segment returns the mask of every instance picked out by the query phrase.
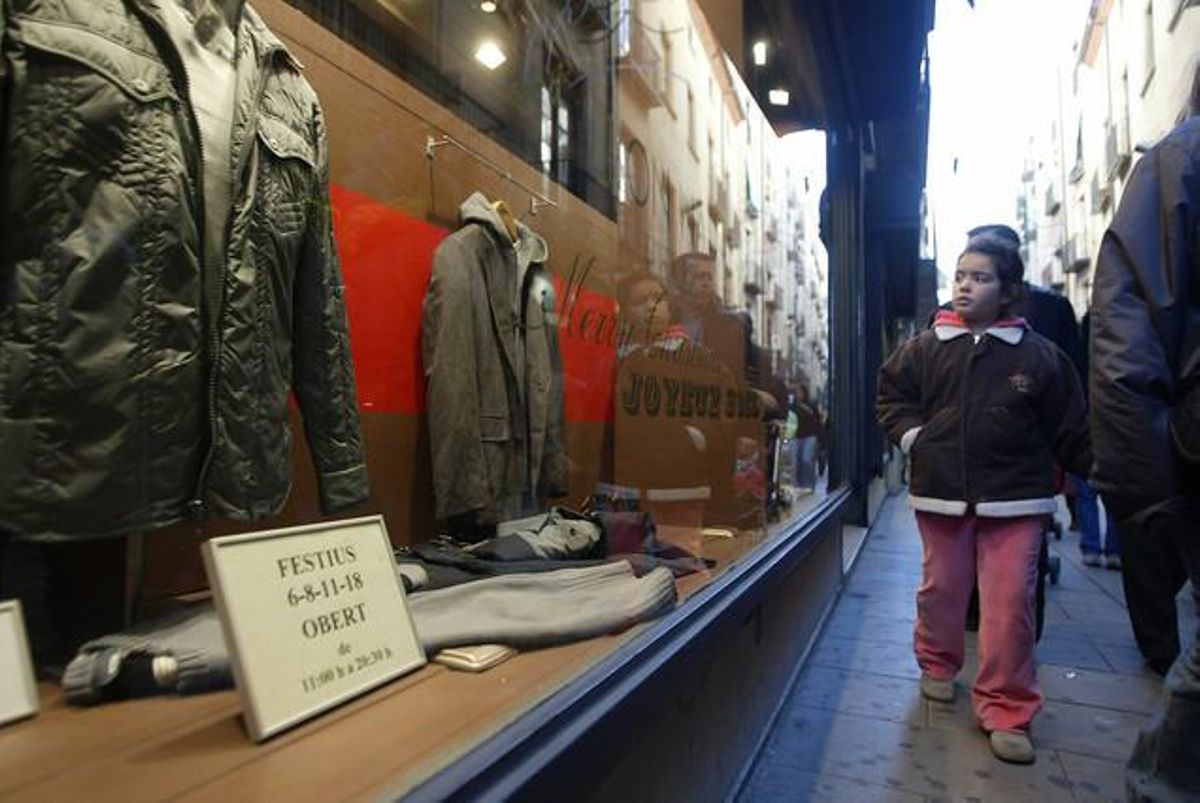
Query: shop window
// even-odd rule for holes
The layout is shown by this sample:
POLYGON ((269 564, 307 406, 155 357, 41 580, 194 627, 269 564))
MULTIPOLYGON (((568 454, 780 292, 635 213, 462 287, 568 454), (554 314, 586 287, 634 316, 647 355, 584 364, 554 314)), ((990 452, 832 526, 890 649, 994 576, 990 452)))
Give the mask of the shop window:
POLYGON ((632 0, 617 0, 617 58, 625 58, 630 55, 632 48, 632 27, 634 23, 632 4, 632 0))
POLYGON ((674 50, 669 31, 663 31, 661 35, 664 70, 664 103, 673 116, 677 115, 675 95, 677 79, 675 74, 676 62, 674 50))
POLYGON ((567 186, 571 185, 572 147, 571 116, 570 108, 560 88, 542 87, 540 95, 541 118, 540 131, 540 157, 542 171, 559 183, 567 186))
POLYGON ((618 149, 618 180, 617 199, 619 204, 626 204, 628 201, 628 148, 625 142, 620 142, 618 149))
POLYGON ((688 144, 693 157, 699 160, 699 154, 697 136, 697 117, 695 96, 693 90, 688 88, 686 98, 686 106, 688 133, 688 144))

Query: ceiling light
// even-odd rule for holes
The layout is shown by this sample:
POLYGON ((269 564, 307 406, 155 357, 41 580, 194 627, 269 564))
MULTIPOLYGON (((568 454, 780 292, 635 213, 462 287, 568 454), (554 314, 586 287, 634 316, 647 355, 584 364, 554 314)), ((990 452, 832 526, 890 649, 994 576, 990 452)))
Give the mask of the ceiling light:
POLYGON ((493 0, 483 0, 480 4, 480 10, 488 14, 494 13, 497 9, 497 3, 493 0))
POLYGON ((757 41, 752 48, 754 66, 765 66, 767 61, 767 43, 764 41, 757 41))
POLYGON ((487 40, 480 44, 474 55, 475 59, 485 66, 489 70, 494 71, 508 59, 494 40, 487 40))
POLYGON ((770 104, 774 106, 785 106, 789 105, 790 96, 788 90, 784 89, 773 89, 768 92, 768 99, 770 104))

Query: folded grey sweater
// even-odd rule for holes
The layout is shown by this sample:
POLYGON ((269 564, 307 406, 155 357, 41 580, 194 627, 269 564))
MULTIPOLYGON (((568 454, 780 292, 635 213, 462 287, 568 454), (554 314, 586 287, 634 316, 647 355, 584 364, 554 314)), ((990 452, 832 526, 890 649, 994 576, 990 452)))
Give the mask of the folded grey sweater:
MULTIPOLYGON (((638 578, 627 561, 541 573, 496 576, 444 589, 409 594, 408 603, 417 634, 427 653, 453 646, 498 643, 524 648, 542 647, 617 632, 636 623, 660 616, 676 604, 676 589, 672 572, 662 567, 638 578)), ((129 658, 152 659, 153 685, 159 690, 190 694, 230 687, 233 682, 227 648, 214 607, 207 601, 113 635, 104 636, 84 644, 67 668, 62 681, 68 703, 89 704, 128 696, 127 684, 114 683, 129 658)))
POLYGON ((672 607, 677 599, 673 573, 660 566, 639 579, 628 562, 621 561, 589 567, 534 574, 504 575, 411 596, 409 605, 421 641, 430 652, 446 647, 485 643, 500 643, 520 648, 545 646, 620 631, 637 622, 661 615, 672 607))

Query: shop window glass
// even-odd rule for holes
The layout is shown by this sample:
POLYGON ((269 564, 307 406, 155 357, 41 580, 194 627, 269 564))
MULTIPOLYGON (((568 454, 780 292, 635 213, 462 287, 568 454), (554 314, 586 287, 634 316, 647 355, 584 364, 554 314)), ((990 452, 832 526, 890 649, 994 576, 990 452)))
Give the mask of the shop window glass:
POLYGON ((380 0, 287 0, 306 13, 528 163, 537 166, 606 215, 615 215, 615 139, 611 121, 610 97, 615 78, 614 52, 627 40, 599 35, 608 29, 608 4, 586 3, 563 4, 552 0, 520 0, 496 3, 493 13, 485 13, 477 1, 393 3, 380 0), (539 95, 549 86, 556 132, 546 134, 539 95), (572 135, 592 143, 587 149, 571 147, 572 135), (551 169, 546 169, 546 143, 550 144, 551 169))
MULTIPOLYGON (((563 507, 630 515, 598 545, 608 558, 632 553, 684 598, 805 517, 824 493, 828 407, 828 260, 818 235, 825 146, 811 137, 803 148, 779 139, 724 59, 713 58, 691 0, 654 0, 652 26, 635 29, 634 0, 289 0, 262 4, 265 21, 298 57, 325 113, 330 157, 329 196, 300 199, 280 212, 329 211, 342 280, 332 291, 344 300, 353 373, 373 493, 359 512, 383 515, 400 559, 428 546, 435 555, 497 535, 498 525, 563 507), (614 63, 634 45, 635 32, 662 38, 667 112, 630 99, 614 63), (483 503, 444 514, 442 486, 474 472, 480 494, 511 480, 518 489, 475 520, 483 503), (468 449, 434 447, 438 417, 454 418, 470 407, 468 449), (458 395, 431 390, 438 372, 460 382, 458 395), (535 396, 540 407, 525 420, 509 412, 535 396), (686 115, 675 115, 676 90, 686 89, 686 115), (495 380, 486 399, 477 381, 485 373, 495 380), (451 344, 439 357, 430 345, 443 335, 451 344), (545 489, 530 478, 556 473, 545 489), (490 348, 491 363, 475 363, 490 348)), ((636 626, 577 647, 558 669, 542 658, 518 654, 502 672, 469 681, 439 670, 439 692, 453 702, 458 686, 509 682, 505 693, 472 694, 425 715, 440 717, 422 756, 460 755, 637 632, 636 626)), ((146 533, 146 610, 207 588, 197 544, 212 535, 313 522, 322 515, 312 478, 297 482, 280 514, 258 522, 183 523, 175 533, 146 533)), ((312 148, 268 166, 308 179, 312 148)), ((264 159, 277 157, 274 135, 300 136, 287 126, 261 131, 264 159)), ((659 87, 663 65, 647 59, 641 81, 659 87)), ((343 712, 347 722, 385 701, 375 699, 343 712)), ((477 570, 481 551, 450 555, 477 570)), ((426 733, 402 717, 399 726, 423 739, 426 733)), ((441 565, 441 583, 460 572, 441 565)), ((298 446, 294 463, 313 460, 298 446)))
POLYGON ((634 23, 632 5, 632 0, 618 0, 617 7, 618 20, 617 25, 617 58, 625 58, 630 54, 632 47, 632 27, 634 23))

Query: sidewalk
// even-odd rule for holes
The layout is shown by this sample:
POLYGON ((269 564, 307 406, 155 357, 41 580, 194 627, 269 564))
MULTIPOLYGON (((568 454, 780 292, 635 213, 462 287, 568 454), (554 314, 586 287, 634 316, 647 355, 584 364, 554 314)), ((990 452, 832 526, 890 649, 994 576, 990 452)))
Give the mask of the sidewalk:
MULTIPOLYGON (((1051 552, 1063 560, 1058 586, 1047 585, 1046 626, 1038 651, 1039 679, 1046 702, 1031 731, 1038 753, 1037 764, 1026 767, 1005 764, 994 758, 970 711, 968 691, 975 669, 974 634, 968 634, 967 664, 959 676, 959 696, 953 705, 923 700, 911 644, 916 590, 920 577, 921 547, 914 519, 901 494, 886 502, 799 681, 790 694, 748 782, 738 795, 739 801, 1029 801, 1124 801, 1123 766, 1140 727, 1157 706, 1160 680, 1143 667, 1126 617, 1119 572, 1082 566, 1078 550, 1078 533, 1066 533, 1061 541, 1051 541, 1051 552)), ((1190 598, 1185 592, 1181 633, 1195 633, 1190 598)))

